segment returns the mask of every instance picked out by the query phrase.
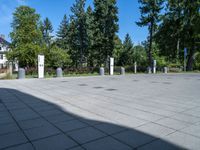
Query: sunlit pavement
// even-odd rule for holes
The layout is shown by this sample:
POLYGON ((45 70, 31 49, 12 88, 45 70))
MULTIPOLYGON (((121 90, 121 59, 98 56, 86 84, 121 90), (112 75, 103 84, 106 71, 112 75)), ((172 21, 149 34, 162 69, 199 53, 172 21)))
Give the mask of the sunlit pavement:
POLYGON ((84 77, 45 79, 35 79, 0 81, 0 149, 13 150, 30 150, 34 149, 39 150, 103 150, 159 149, 200 149, 200 74, 172 74, 144 75, 139 75, 84 77))

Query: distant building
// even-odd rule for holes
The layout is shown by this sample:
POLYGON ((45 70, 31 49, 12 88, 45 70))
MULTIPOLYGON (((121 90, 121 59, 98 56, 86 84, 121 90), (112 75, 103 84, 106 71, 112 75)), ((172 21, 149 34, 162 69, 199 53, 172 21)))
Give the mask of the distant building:
POLYGON ((0 35, 0 68, 6 67, 6 64, 8 60, 7 60, 6 56, 6 52, 9 51, 9 47, 10 43, 9 42, 5 40, 5 36, 4 35, 0 35))

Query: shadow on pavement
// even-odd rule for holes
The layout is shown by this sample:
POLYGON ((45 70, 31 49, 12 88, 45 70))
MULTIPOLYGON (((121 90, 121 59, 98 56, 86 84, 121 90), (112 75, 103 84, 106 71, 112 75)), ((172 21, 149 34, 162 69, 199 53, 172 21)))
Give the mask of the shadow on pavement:
POLYGON ((184 149, 173 144, 148 134, 126 127, 102 121, 92 120, 73 114, 63 107, 50 102, 46 99, 40 99, 34 96, 26 94, 16 90, 12 89, 0 88, 0 149, 13 150, 69 150, 85 150, 83 149, 92 150, 127 150, 136 149, 159 150, 184 149))

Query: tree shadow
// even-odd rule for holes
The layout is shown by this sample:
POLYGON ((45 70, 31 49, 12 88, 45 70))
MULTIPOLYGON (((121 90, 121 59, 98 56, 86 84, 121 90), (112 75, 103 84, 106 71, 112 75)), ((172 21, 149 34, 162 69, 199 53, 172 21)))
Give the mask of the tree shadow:
POLYGON ((34 96, 12 89, 0 88, 0 149, 19 150, 30 150, 34 149, 38 150, 62 150, 66 149, 75 150, 120 150, 143 149, 151 150, 163 149, 161 150, 183 149, 183 148, 156 137, 131 128, 104 121, 86 118, 82 116, 82 112, 80 111, 79 115, 71 112, 64 108, 64 102, 63 107, 54 103, 50 102, 46 99, 40 99, 34 96))

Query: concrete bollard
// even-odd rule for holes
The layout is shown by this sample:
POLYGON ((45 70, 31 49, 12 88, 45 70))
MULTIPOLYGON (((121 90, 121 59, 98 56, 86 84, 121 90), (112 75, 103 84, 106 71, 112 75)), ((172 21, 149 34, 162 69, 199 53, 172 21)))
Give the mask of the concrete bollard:
POLYGON ((57 68, 56 71, 56 77, 63 77, 63 73, 62 68, 57 68))
POLYGON ((104 76, 104 72, 105 73, 103 66, 102 68, 101 66, 99 74, 102 76, 104 76))
POLYGON ((156 74, 156 60, 154 60, 153 63, 153 73, 156 74))
POLYGON ((137 62, 135 62, 134 65, 134 72, 136 75, 137 71, 137 62))
POLYGON ((13 66, 11 61, 9 64, 9 76, 12 77, 13 73, 13 66))
POLYGON ((168 72, 168 68, 166 67, 164 67, 164 73, 167 74, 168 72))
POLYGON ((152 67, 147 67, 147 73, 150 74, 152 73, 151 68, 152 67))
POLYGON ((23 68, 19 68, 18 73, 18 79, 25 79, 25 69, 23 68))
POLYGON ((121 75, 125 75, 125 68, 123 67, 121 67, 120 73, 121 75))

